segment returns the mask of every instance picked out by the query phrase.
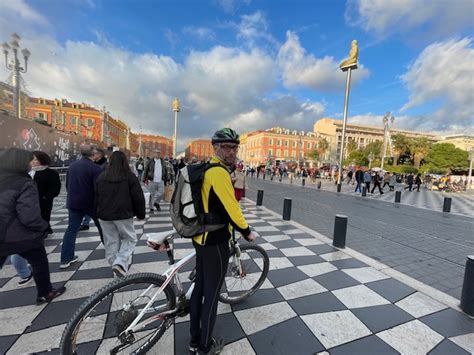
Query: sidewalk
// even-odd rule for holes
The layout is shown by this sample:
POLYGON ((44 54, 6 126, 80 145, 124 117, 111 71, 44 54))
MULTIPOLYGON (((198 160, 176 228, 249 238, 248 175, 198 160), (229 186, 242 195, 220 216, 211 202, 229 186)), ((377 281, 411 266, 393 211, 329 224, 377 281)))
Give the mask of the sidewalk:
MULTIPOLYGON (((358 354, 448 354, 468 354, 474 352, 474 321, 458 311, 389 276, 389 269, 377 269, 353 257, 356 253, 337 250, 327 243, 327 238, 292 222, 283 221, 274 213, 247 200, 243 203, 246 218, 259 235, 256 242, 266 249, 270 257, 270 273, 262 288, 246 302, 235 306, 220 304, 215 334, 225 338, 227 345, 223 354, 358 354)), ((59 270, 60 243, 67 224, 67 210, 59 209, 53 213, 52 222, 55 233, 46 240, 52 278, 55 285, 65 284, 67 292, 49 305, 34 306, 35 292, 34 283, 19 288, 11 265, 6 266, 0 272, 0 353, 14 354, 51 352, 56 354, 62 331, 74 311, 89 295, 112 280, 112 273, 104 258, 104 251, 95 228, 79 233, 76 249, 81 261, 65 270, 59 270)), ((186 354, 189 337, 189 321, 184 317, 167 331, 164 344, 159 345, 149 354, 186 354)), ((137 242, 131 272, 162 272, 168 267, 165 254, 158 254, 147 247, 144 237, 137 242)), ((137 233, 165 231, 171 228, 168 211, 147 215, 146 221, 135 222, 137 233)), ((175 245, 177 259, 186 255, 193 249, 188 239, 177 239, 175 245)), ((98 350, 100 341, 95 343, 98 350)))

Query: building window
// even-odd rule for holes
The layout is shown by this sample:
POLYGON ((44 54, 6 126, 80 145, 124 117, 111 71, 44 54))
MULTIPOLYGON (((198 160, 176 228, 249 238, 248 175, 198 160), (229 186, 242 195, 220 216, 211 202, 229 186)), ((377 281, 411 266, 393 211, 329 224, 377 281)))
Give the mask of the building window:
POLYGON ((307 148, 310 149, 311 148, 311 144, 309 141, 307 144, 307 148))
POLYGON ((46 120, 45 113, 41 112, 37 112, 36 115, 37 118, 42 120, 46 120))
POLYGON ((285 147, 288 147, 289 143, 289 141, 287 140, 285 140, 285 147))
POLYGON ((297 157, 297 152, 296 151, 292 151, 292 157, 295 158, 297 157))
POLYGON ((71 119, 71 125, 77 125, 77 118, 76 116, 72 116, 71 119))
POLYGON ((290 151, 286 150, 284 152, 284 157, 287 158, 289 157, 289 152, 290 151))
POLYGON ((273 145, 273 139, 270 138, 269 141, 269 145, 273 145))
POLYGON ((281 157, 281 151, 282 150, 278 149, 276 151, 276 156, 277 158, 281 157))
POLYGON ((293 146, 292 144, 293 148, 296 148, 297 144, 297 142, 295 141, 293 141, 293 146))
POLYGON ((270 158, 273 154, 273 151, 274 150, 270 149, 268 151, 268 155, 270 158))
POLYGON ((277 142, 277 146, 281 146, 281 139, 278 139, 277 142))
MULTIPOLYGON (((87 122, 87 126, 90 127, 94 126, 94 120, 92 119, 88 119, 87 122)), ((115 132, 116 131, 115 127, 111 127, 114 129, 111 131, 115 132)))

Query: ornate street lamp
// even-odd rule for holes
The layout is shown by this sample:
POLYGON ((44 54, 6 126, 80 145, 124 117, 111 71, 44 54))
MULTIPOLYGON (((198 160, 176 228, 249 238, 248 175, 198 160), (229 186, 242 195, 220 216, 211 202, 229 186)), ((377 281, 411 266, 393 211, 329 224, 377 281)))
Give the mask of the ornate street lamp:
POLYGON ((390 112, 387 112, 383 118, 384 130, 383 144, 382 153, 381 169, 383 170, 384 166, 384 161, 386 154, 387 145, 389 132, 390 127, 389 124, 389 120, 392 126, 393 125, 395 118, 390 112))
POLYGON ((19 43, 21 38, 17 33, 12 34, 10 44, 4 42, 2 46, 5 58, 5 64, 7 69, 13 72, 14 89, 13 102, 13 106, 17 117, 21 119, 20 88, 20 73, 27 73, 27 68, 28 60, 31 54, 29 50, 25 48, 21 50, 23 56, 24 62, 24 67, 21 66, 19 57, 20 45, 19 43), (11 49, 13 53, 13 59, 9 64, 8 56, 11 49))
POLYGON ((369 170, 371 169, 371 165, 374 158, 374 155, 371 151, 368 155, 369 163, 369 170))

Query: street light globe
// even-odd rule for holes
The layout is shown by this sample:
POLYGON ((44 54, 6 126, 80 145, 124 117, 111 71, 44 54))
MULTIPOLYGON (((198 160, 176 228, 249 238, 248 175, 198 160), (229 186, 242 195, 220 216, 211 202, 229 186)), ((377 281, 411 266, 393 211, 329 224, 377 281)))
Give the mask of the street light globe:
POLYGON ((26 48, 22 50, 22 53, 26 61, 27 59, 28 61, 29 56, 30 58, 31 52, 27 49, 26 48))

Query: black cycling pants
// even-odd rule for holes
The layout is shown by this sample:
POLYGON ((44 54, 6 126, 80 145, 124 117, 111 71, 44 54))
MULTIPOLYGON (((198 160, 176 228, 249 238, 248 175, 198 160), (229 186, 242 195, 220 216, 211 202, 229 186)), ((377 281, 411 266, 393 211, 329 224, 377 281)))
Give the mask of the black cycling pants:
POLYGON ((191 336, 191 343, 194 346, 199 346, 200 351, 207 352, 210 350, 213 330, 215 324, 218 304, 218 296, 227 271, 229 256, 229 244, 227 242, 215 245, 201 246, 194 243, 196 251, 196 277, 194 289, 191 298, 190 312, 191 336))

